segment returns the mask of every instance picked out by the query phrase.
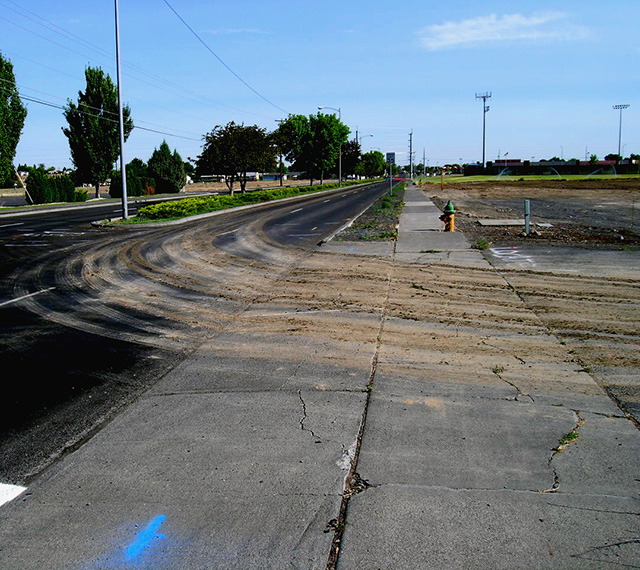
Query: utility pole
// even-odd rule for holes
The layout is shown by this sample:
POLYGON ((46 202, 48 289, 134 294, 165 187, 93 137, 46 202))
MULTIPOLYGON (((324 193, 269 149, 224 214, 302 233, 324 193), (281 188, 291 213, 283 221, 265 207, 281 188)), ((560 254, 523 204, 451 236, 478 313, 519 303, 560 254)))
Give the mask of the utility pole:
POLYGON ((119 21, 119 9, 118 0, 115 0, 115 21, 116 43, 117 84, 118 94, 119 120, 120 148, 120 156, 122 183, 122 218, 127 220, 128 216, 127 194, 126 173, 126 168, 124 148, 125 139, 124 134, 122 91, 122 84, 120 60, 119 21))
POLYGON ((492 97, 492 92, 486 92, 483 94, 475 94, 476 99, 483 99, 483 131, 482 154, 482 158, 483 170, 486 164, 485 160, 486 142, 486 114, 491 108, 486 104, 487 100, 492 97))
POLYGON ((411 131, 409 135, 409 157, 410 159, 409 170, 410 177, 412 180, 413 176, 413 148, 412 143, 413 131, 411 131))
POLYGON ((629 108, 631 106, 628 104, 619 104, 617 105, 613 105, 613 109, 615 110, 619 110, 620 114, 619 125, 619 133, 618 150, 618 154, 622 159, 621 150, 621 144, 622 122, 622 111, 625 109, 629 108))

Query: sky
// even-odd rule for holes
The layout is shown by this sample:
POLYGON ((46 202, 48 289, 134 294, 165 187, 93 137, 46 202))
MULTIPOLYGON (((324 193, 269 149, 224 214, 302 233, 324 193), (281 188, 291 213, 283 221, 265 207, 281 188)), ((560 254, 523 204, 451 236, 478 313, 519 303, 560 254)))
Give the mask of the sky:
MULTIPOLYGON (((399 3, 377 0, 235 0, 231 2, 204 0, 119 0, 123 100, 130 106, 136 127, 125 144, 126 162, 136 157, 146 161, 164 140, 185 159, 196 159, 202 148, 202 137, 216 126, 234 122, 273 130, 289 114, 315 114, 322 105, 325 113, 338 113, 365 151, 395 152, 397 164, 408 164, 411 138, 415 164, 425 161, 431 166, 482 161, 483 101, 475 96, 490 92, 486 117, 486 159, 507 158, 533 159, 603 157, 618 150, 620 114, 612 105, 629 104, 622 114, 622 152, 640 154, 640 1, 620 0, 614 4, 585 0, 546 1, 458 0, 439 2, 409 0, 399 3)), ((116 80, 114 0, 0 0, 0 52, 13 63, 16 81, 29 111, 14 162, 72 168, 61 107, 85 88, 84 68, 99 66, 116 80)))

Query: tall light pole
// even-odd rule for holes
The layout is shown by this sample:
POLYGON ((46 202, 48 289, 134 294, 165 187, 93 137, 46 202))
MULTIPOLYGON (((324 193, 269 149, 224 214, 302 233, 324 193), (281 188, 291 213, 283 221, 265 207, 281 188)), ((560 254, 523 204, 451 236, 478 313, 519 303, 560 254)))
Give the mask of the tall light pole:
POLYGON ((486 139, 486 113, 491 109, 486 103, 487 99, 492 97, 492 92, 487 92, 483 94, 475 94, 476 99, 483 99, 483 131, 482 154, 482 158, 483 170, 485 167, 485 161, 486 139))
MULTIPOLYGON (((342 178, 342 161, 341 144, 340 142, 339 151, 339 186, 341 186, 342 178)), ((339 118, 340 123, 341 121, 341 110, 340 108, 336 108, 325 106, 320 106, 322 107, 318 107, 318 110, 326 109, 330 109, 338 112, 339 118)))
POLYGON ((115 20, 116 42, 116 53, 117 79, 118 97, 119 119, 120 149, 120 156, 122 183, 122 216, 124 220, 128 218, 127 194, 125 156, 124 151, 124 144, 125 140, 124 133, 123 108, 122 95, 122 84, 120 60, 119 21, 119 9, 118 0, 115 0, 115 20))
POLYGON ((615 110, 619 110, 619 137, 618 150, 618 154, 622 159, 621 152, 621 144, 622 122, 622 111, 625 109, 629 108, 631 106, 628 104, 619 104, 617 105, 613 105, 613 109, 615 110))

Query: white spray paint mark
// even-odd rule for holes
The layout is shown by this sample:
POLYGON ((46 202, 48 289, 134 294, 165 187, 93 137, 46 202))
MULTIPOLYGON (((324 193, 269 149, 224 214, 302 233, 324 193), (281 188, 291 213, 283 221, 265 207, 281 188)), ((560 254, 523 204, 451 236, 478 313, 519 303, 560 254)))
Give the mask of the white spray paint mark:
POLYGON ((9 502, 20 495, 26 490, 26 487, 16 486, 18 485, 4 484, 0 483, 0 506, 4 504, 9 502))

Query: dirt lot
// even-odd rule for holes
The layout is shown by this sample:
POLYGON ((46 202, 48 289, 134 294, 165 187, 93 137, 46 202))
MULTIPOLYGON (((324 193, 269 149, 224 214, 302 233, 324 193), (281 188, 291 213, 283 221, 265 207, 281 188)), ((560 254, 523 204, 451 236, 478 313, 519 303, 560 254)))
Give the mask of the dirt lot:
POLYGON ((456 222, 457 228, 474 241, 482 237, 497 245, 513 244, 524 240, 590 246, 605 246, 634 247, 640 245, 640 179, 613 179, 576 181, 556 180, 541 181, 463 182, 445 184, 442 192, 439 185, 422 185, 425 190, 438 206, 442 207, 451 199, 457 211, 456 222), (483 226, 478 223, 479 219, 524 219, 524 199, 530 199, 533 231, 529 237, 523 236, 523 226, 483 226), (541 222, 552 226, 540 226, 541 222))

